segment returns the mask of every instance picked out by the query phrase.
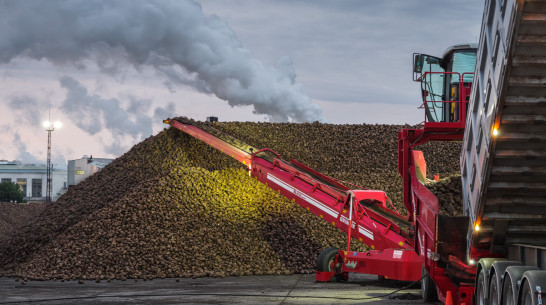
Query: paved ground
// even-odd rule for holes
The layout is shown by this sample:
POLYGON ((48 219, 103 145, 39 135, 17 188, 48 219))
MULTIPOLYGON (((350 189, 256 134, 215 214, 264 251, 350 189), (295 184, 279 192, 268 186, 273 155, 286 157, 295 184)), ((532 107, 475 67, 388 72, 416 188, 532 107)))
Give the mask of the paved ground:
POLYGON ((97 304, 416 304, 422 302, 418 285, 396 292, 394 292, 412 283, 386 280, 377 280, 377 276, 361 275, 352 275, 347 283, 316 283, 313 275, 291 275, 289 276, 251 276, 218 278, 180 279, 177 283, 176 279, 158 279, 151 281, 136 281, 132 280, 95 283, 94 281, 85 281, 82 285, 74 281, 65 282, 57 281, 32 281, 22 284, 10 278, 0 278, 0 304, 76 304, 80 305, 97 304))

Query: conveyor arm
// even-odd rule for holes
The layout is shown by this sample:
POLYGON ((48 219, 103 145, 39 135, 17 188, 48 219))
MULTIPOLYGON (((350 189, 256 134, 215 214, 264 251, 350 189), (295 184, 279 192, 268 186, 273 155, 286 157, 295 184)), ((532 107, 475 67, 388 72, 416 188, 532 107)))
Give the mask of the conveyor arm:
POLYGON ((400 249, 413 250, 412 226, 406 218, 386 207, 388 199, 385 193, 381 191, 363 190, 351 190, 333 179, 323 175, 295 160, 287 161, 281 159, 279 155, 268 149, 257 150, 209 126, 193 122, 182 122, 183 119, 169 119, 164 122, 206 143, 241 162, 247 166, 250 175, 308 210, 344 232, 349 233, 349 227, 352 226, 351 236, 378 250, 389 249, 400 249), (353 213, 348 209, 353 206, 353 213))

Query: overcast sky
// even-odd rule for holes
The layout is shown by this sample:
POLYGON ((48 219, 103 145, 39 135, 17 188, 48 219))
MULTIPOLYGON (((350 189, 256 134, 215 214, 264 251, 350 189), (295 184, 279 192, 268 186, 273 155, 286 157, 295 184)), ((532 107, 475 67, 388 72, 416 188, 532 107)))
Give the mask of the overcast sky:
POLYGON ((440 56, 449 45, 478 41, 484 2, 474 0, 389 0, 379 1, 357 0, 268 0, 132 1, 118 2, 112 1, 62 0, 56 1, 0 0, 0 159, 46 163, 47 133, 41 125, 51 108, 51 120, 61 120, 65 126, 53 132, 53 158, 58 167, 65 167, 64 161, 87 155, 99 157, 117 157, 143 139, 163 129, 162 118, 184 115, 201 121, 212 114, 222 121, 320 121, 338 124, 380 123, 397 124, 416 124, 423 120, 418 84, 413 82, 411 74, 412 52, 419 52, 440 56))

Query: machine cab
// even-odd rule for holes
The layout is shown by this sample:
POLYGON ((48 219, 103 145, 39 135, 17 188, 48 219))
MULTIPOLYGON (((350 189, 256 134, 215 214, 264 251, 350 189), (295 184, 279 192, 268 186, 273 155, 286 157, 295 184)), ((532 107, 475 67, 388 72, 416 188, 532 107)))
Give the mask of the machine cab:
POLYGON ((466 117, 466 113, 476 61, 477 44, 472 43, 470 44, 460 44, 449 47, 444 53, 442 58, 416 53, 413 54, 413 80, 421 83, 421 87, 423 103, 422 108, 425 108, 425 128, 464 128, 466 117))

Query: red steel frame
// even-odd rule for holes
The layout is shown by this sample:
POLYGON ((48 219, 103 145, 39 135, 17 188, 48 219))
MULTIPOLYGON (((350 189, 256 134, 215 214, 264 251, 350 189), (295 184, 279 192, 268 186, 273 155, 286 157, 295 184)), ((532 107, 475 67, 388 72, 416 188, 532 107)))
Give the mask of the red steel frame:
MULTIPOLYGON (((433 279, 436 285, 439 299, 444 302, 447 291, 451 291, 454 304, 472 304, 472 297, 474 293, 474 286, 462 284, 457 285, 446 275, 446 269, 439 266, 434 255, 437 251, 437 230, 436 219, 439 213, 438 199, 417 179, 416 161, 419 155, 413 148, 430 141, 461 141, 464 136, 464 130, 466 122, 466 112, 472 84, 462 82, 464 76, 471 73, 463 73, 460 78, 458 95, 459 99, 455 101, 441 101, 445 103, 458 103, 459 120, 454 122, 428 122, 425 115, 424 127, 420 129, 402 128, 398 136, 399 173, 403 180, 403 201, 409 213, 409 220, 415 224, 417 238, 415 248, 421 258, 428 273, 433 279)), ((459 74, 451 72, 429 72, 422 75, 426 79, 427 74, 432 73, 459 74)), ((427 102, 425 98, 423 107, 427 107, 427 102)), ((469 270, 474 267, 464 266, 469 270)))
POLYGON ((471 304, 474 287, 470 285, 456 285, 446 274, 446 270, 437 264, 436 219, 439 209, 438 200, 417 178, 416 161, 419 157, 420 152, 412 151, 415 147, 430 141, 451 141, 462 140, 466 118, 466 109, 470 92, 470 84, 459 83, 459 101, 445 101, 459 103, 459 120, 455 122, 424 122, 423 129, 413 129, 403 128, 399 133, 399 172, 403 179, 403 199, 409 215, 405 217, 387 207, 388 198, 383 191, 371 190, 352 190, 332 179, 319 173, 295 160, 288 162, 281 159, 280 155, 269 149, 263 149, 250 154, 195 126, 172 119, 165 120, 164 122, 210 145, 246 165, 251 176, 348 234, 347 249, 338 251, 338 256, 343 262, 340 270, 316 273, 316 281, 329 281, 332 275, 339 273, 353 272, 377 275, 396 280, 415 281, 421 279, 421 268, 423 264, 436 284, 440 300, 445 301, 446 291, 452 291, 454 304, 471 304), (351 238, 356 238, 373 249, 366 252, 350 251, 351 238), (269 151, 277 157, 271 162, 256 155, 264 151, 269 151), (394 220, 409 224, 409 229, 405 232, 394 220), (320 178, 321 182, 312 176, 320 178))

